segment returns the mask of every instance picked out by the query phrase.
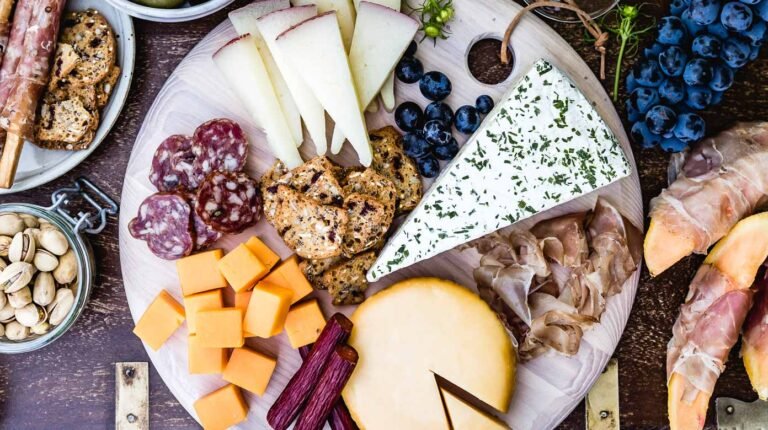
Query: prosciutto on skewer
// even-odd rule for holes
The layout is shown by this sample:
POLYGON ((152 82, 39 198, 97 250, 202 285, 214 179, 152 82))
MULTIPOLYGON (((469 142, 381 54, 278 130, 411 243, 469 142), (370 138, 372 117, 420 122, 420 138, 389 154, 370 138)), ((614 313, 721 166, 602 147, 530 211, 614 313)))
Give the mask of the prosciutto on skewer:
POLYGON ((4 52, 2 64, 0 67, 0 107, 4 106, 13 87, 18 65, 24 53, 24 40, 30 25, 34 8, 38 0, 19 0, 9 32, 6 48, 4 52))
POLYGON ((742 329, 742 346, 741 353, 744 365, 753 388, 762 400, 768 400, 768 272, 756 284, 757 290, 753 306, 748 315, 742 329))
POLYGON ((756 208, 768 201, 768 175, 764 174, 768 162, 768 123, 741 123, 714 137, 703 140, 689 153, 683 155, 684 159, 673 159, 673 180, 667 189, 651 201, 650 224, 645 241, 645 261, 652 276, 658 275, 684 257, 693 253, 706 253, 707 249, 725 235, 740 219, 753 213, 756 208), (676 166, 681 166, 678 172, 676 166))

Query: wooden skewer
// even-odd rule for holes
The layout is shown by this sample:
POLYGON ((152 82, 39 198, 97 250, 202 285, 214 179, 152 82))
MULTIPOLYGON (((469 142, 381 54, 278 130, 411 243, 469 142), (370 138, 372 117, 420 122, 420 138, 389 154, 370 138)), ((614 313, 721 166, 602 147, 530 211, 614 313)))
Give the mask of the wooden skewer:
POLYGON ((19 158, 20 157, 24 142, 23 138, 14 132, 8 132, 2 150, 2 155, 0 158, 0 188, 9 188, 13 185, 19 158))

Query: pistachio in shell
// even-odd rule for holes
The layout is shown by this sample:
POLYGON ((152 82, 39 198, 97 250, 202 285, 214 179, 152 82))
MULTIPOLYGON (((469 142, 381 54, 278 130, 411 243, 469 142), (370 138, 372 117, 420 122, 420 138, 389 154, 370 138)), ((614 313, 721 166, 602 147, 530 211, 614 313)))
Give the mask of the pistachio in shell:
POLYGON ((5 293, 4 292, 0 292, 0 309, 2 309, 7 303, 7 298, 5 293))
POLYGON ((16 321, 10 321, 5 327, 5 335, 8 339, 13 340, 20 341, 26 339, 29 335, 29 328, 23 325, 16 321))
POLYGON ((33 303, 31 303, 15 310, 15 315, 16 321, 25 326, 30 328, 35 326, 46 319, 47 315, 45 309, 33 303))
POLYGON ((7 323, 15 319, 15 310, 9 303, 5 303, 7 304, 2 308, 0 308, 0 323, 7 323))
POLYGON ((7 268, 8 264, 4 259, 0 258, 0 272, 6 268, 7 268))
POLYGON ((8 257, 11 262, 16 262, 23 261, 29 263, 33 261, 35 255, 36 241, 32 234, 29 233, 19 232, 13 238, 8 251, 8 257))
POLYGON ((32 292, 33 292, 33 302, 42 306, 47 306, 54 300, 56 293, 56 287, 53 275, 49 272, 40 272, 35 279, 32 292))
POLYGON ((59 265, 53 270, 53 275, 57 283, 65 285, 69 284, 75 280, 77 275, 78 264, 74 252, 70 249, 59 258, 59 265))
POLYGON ((38 236, 38 245, 56 255, 60 256, 65 254, 69 248, 69 245, 66 236, 56 227, 50 224, 42 224, 40 230, 41 230, 38 236))
POLYGON ((23 213, 19 213, 20 218, 24 221, 26 227, 29 228, 35 228, 39 227, 40 223, 39 224, 38 218, 32 215, 23 213))
POLYGON ((5 334, 5 325, 1 323, 0 324, 0 337, 4 336, 5 334))
POLYGON ((37 248, 35 252, 33 263, 37 270, 44 272, 50 272, 54 270, 59 265, 59 261, 58 257, 49 251, 41 248, 37 248))
MULTIPOLYGON (((25 233, 31 234, 34 239, 35 239, 36 242, 36 246, 39 242, 39 237, 41 232, 40 228, 28 228, 23 231, 25 233)), ((39 246, 36 247, 39 249, 39 246)))
POLYGON ((9 249, 12 242, 12 237, 3 235, 1 236, 0 237, 0 257, 7 257, 9 253, 9 249))
POLYGON ((57 290, 55 299, 47 308, 49 316, 49 323, 54 326, 59 325, 66 317, 68 315, 74 304, 74 294, 71 289, 65 288, 61 288, 57 290))
POLYGON ((13 237, 16 233, 21 232, 26 228, 24 221, 20 216, 14 213, 2 213, 0 216, 0 235, 8 236, 13 237))
POLYGON ((16 309, 26 306, 28 304, 32 303, 32 293, 29 287, 26 286, 21 289, 15 292, 7 294, 8 301, 11 306, 16 309))
POLYGON ((10 263, 0 274, 0 290, 3 290, 7 293, 13 293, 25 287, 31 281, 36 269, 31 263, 21 262, 10 263))
POLYGON ((47 322, 43 321, 30 329, 31 333, 38 335, 42 335, 46 333, 50 330, 51 325, 47 322))

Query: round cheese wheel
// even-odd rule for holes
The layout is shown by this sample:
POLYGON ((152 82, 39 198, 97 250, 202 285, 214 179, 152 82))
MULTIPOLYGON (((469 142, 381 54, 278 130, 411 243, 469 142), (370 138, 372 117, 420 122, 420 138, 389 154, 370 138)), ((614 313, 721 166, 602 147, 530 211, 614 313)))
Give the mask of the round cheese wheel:
MULTIPOLYGON (((439 375, 502 412, 507 411, 514 384, 516 359, 510 339, 498 318, 486 303, 470 290, 451 282, 434 278, 415 278, 398 283, 368 299, 351 316, 354 326, 349 342, 359 353, 359 362, 343 393, 343 397, 353 417, 361 428, 368 430, 447 429, 447 419, 435 377, 439 375)), ((454 429, 476 429, 482 418, 474 409, 466 407, 449 411, 454 429)))

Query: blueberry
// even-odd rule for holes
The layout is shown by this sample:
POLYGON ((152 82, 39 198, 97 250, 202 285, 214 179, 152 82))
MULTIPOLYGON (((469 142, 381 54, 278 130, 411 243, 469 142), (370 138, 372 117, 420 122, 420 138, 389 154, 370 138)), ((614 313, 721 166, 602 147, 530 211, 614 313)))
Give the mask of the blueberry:
POLYGON ((749 61, 749 57, 751 53, 751 47, 748 41, 743 38, 734 36, 723 41, 720 58, 729 66, 733 68, 741 68, 749 61))
POLYGON ((451 135, 449 127, 445 125, 442 121, 436 120, 431 120, 426 122, 423 129, 423 133, 426 140, 433 145, 442 145, 446 144, 450 141, 451 135))
POLYGON ((760 16, 760 18, 764 20, 764 21, 768 21, 768 2, 764 1, 760 1, 755 7, 755 13, 760 16))
POLYGON ((429 104, 425 109, 425 113, 426 121, 437 120, 441 121, 448 129, 452 125, 453 117, 454 113, 450 106, 443 102, 437 101, 429 104))
POLYGON ((691 11, 690 6, 688 10, 687 8, 681 15, 681 19, 684 24, 685 25, 689 35, 694 36, 706 30, 706 26, 702 25, 698 23, 693 19, 691 15, 691 11))
POLYGON ((656 105, 647 112, 645 119, 645 123, 650 131, 655 134, 662 135, 671 131, 675 124, 676 124, 677 118, 675 111, 668 107, 663 105, 656 105))
POLYGON ((662 44, 669 45, 679 45, 683 43, 687 36, 687 30, 684 24, 680 18, 675 16, 666 16, 661 19, 658 28, 657 41, 662 44))
POLYGON ((394 117, 397 126, 402 130, 406 132, 416 131, 423 127, 424 117, 422 110, 416 103, 408 101, 399 105, 395 111, 394 117))
POLYGON ((713 72, 711 63, 708 60, 700 58, 694 58, 693 60, 689 61, 685 68, 683 75, 683 79, 685 83, 691 86, 702 85, 707 85, 711 79, 713 72))
POLYGON ((671 0, 670 5, 670 13, 673 15, 680 16, 685 9, 687 9, 688 6, 684 0, 671 0))
POLYGON ((661 84, 661 85, 658 89, 658 93, 661 100, 663 102, 670 105, 676 105, 684 100, 686 93, 684 83, 679 79, 668 79, 661 84))
POLYGON ((416 54, 417 50, 418 47, 416 42, 415 41, 411 41, 404 54, 405 57, 412 57, 416 54))
POLYGON ((721 40, 709 34, 701 34, 694 39, 691 48, 692 52, 697 55, 704 58, 718 58, 719 56, 722 45, 721 40))
POLYGON ((691 19, 697 24, 706 26, 716 21, 720 11, 720 0, 692 0, 689 8, 691 19))
POLYGON ((692 86, 687 88, 686 95, 685 104, 693 109, 700 110, 704 110, 711 104, 712 98, 712 91, 706 87, 692 86))
POLYGON ((753 5, 760 3, 761 0, 739 0, 743 3, 753 5))
POLYGON ((632 127, 630 133, 633 141, 638 144, 642 145, 643 148, 651 148, 660 144, 661 140, 661 136, 655 134, 650 132, 644 121, 637 121, 632 127))
POLYGON ((638 87, 634 73, 630 70, 631 71, 627 74, 626 81, 626 90, 628 93, 631 92, 638 87))
POLYGON ((688 59, 686 52, 679 46, 672 45, 665 48, 658 56, 659 65, 663 73, 668 76, 675 77, 682 75, 688 59))
POLYGON ((739 32, 748 29, 752 23, 753 17, 752 11, 750 7, 738 1, 737 1, 727 3, 723 6, 720 18, 721 18, 721 22, 728 30, 739 32))
POLYGON ((634 122, 644 117, 644 115, 637 111, 631 104, 629 100, 628 99, 625 103, 627 118, 630 122, 634 122))
POLYGON ((659 145, 661 148, 667 152, 680 152, 686 149, 688 145, 684 142, 676 137, 669 137, 662 139, 659 145))
POLYGON ((434 101, 439 101, 444 99, 450 95, 452 88, 451 82, 444 73, 432 71, 423 75, 419 81, 419 87, 422 94, 428 99, 434 101))
POLYGON ((721 103, 723 97, 724 91, 713 91, 712 94, 710 103, 712 104, 710 105, 717 105, 721 103))
POLYGON ((664 79, 664 75, 657 61, 649 59, 637 62, 633 71, 637 84, 649 87, 658 87, 664 79))
POLYGON ((645 114, 650 108, 659 103, 659 95, 656 89, 643 87, 639 87, 630 94, 628 100, 628 106, 630 106, 642 114, 645 114))
POLYGON ((729 30, 723 26, 721 22, 717 21, 709 25, 708 25, 706 29, 709 34, 723 40, 730 37, 729 30))
POLYGON ((480 114, 474 106, 465 105, 459 108, 456 112, 454 118, 454 125, 459 132, 466 134, 474 133, 480 127, 481 119, 480 114))
POLYGON ((674 136, 686 143, 691 143, 696 142, 704 137, 706 126, 704 119, 700 115, 693 113, 684 113, 679 115, 678 114, 677 122, 673 130, 674 136))
POLYGON ((734 73, 731 68, 721 63, 714 64, 712 78, 709 83, 709 86, 712 90, 720 92, 727 90, 732 86, 734 79, 734 73))
POLYGON ((766 23, 761 19, 755 19, 749 29, 741 33, 745 37, 750 40, 753 47, 761 45, 765 39, 767 27, 766 23))
POLYGON ((664 45, 661 44, 657 42, 654 42, 650 47, 646 47, 643 52, 645 57, 648 58, 656 59, 661 52, 664 48, 664 45))
POLYGON ((752 46, 749 58, 750 61, 753 61, 759 57, 760 51, 761 46, 752 46))
POLYGON ((411 57, 404 57, 397 64, 395 71, 397 78, 402 82, 410 84, 417 82, 423 77, 423 65, 417 58, 411 57))
POLYGON ((432 178, 436 177, 439 173, 439 162, 433 155, 428 155, 423 157, 416 160, 417 169, 422 177, 428 178, 432 178))
POLYGON ((484 114, 484 115, 490 113, 494 106, 494 101, 490 96, 486 95, 480 95, 476 100, 475 106, 479 113, 484 114))
POLYGON ((432 149, 432 145, 423 137, 422 133, 416 132, 403 135, 403 149, 406 155, 412 158, 418 158, 423 156, 428 153, 432 149))
POLYGON ((433 151, 436 158, 440 160, 451 160, 455 157, 459 150, 459 146, 455 138, 451 138, 451 139, 447 145, 436 146, 433 151))

